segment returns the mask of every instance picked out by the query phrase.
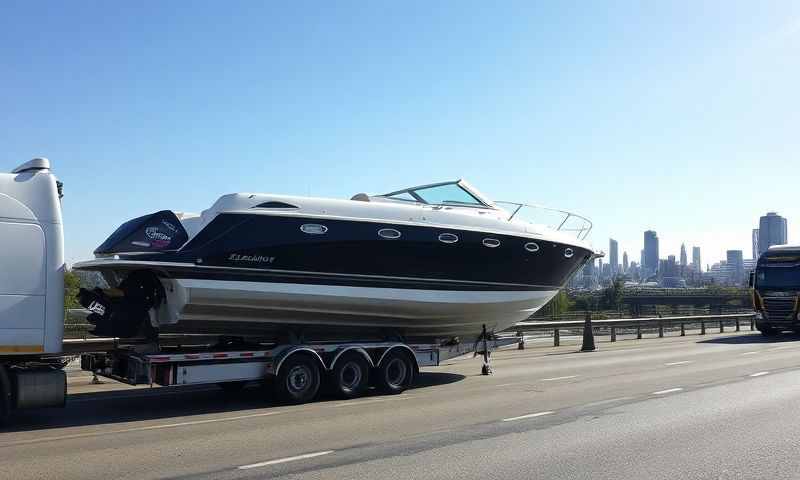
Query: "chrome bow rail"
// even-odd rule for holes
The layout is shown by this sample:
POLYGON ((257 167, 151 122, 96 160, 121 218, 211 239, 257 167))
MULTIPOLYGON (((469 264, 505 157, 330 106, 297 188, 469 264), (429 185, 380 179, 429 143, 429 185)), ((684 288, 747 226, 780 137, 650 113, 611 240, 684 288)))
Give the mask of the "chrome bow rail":
POLYGON ((571 212, 551 208, 538 205, 526 204, 514 202, 500 201, 494 203, 503 208, 511 213, 507 220, 510 221, 515 218, 524 220, 534 224, 544 225, 556 231, 572 232, 580 240, 585 240, 588 236, 592 228, 592 223, 589 219, 571 212))

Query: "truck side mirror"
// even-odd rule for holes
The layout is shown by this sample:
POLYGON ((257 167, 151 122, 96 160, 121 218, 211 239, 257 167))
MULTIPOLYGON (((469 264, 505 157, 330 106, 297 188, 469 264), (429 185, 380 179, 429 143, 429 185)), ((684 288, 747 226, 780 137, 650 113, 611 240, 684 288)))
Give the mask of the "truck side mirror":
POLYGON ((755 282, 755 271, 750 271, 749 273, 749 277, 748 284, 750 288, 754 288, 755 282))

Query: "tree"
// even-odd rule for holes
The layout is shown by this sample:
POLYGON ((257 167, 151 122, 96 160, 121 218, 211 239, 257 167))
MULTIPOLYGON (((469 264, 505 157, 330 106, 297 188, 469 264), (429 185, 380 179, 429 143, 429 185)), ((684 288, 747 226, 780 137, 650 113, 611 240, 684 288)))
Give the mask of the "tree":
POLYGON ((66 310, 70 309, 81 308, 81 307, 77 300, 77 296, 80 286, 80 279, 72 270, 66 270, 64 276, 65 296, 64 300, 65 316, 66 314, 66 310))

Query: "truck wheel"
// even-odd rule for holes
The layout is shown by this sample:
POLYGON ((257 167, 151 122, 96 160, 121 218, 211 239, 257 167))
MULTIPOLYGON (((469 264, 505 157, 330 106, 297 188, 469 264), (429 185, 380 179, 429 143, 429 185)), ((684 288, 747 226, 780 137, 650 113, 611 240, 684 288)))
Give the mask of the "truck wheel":
POLYGON ((279 372, 273 386, 273 391, 276 397, 284 403, 293 404, 299 404, 308 402, 314 399, 319 390, 321 377, 320 370, 317 360, 303 354, 295 354, 286 359, 279 372))
POLYGON ((403 392, 412 384, 414 376, 414 365, 408 354, 397 349, 389 352, 378 367, 377 372, 376 386, 385 393, 390 394, 398 394, 403 392))
POLYGON ((355 398, 363 394, 369 384, 369 366, 365 358, 361 355, 354 352, 344 354, 337 360, 328 380, 333 394, 338 397, 346 399, 355 398))

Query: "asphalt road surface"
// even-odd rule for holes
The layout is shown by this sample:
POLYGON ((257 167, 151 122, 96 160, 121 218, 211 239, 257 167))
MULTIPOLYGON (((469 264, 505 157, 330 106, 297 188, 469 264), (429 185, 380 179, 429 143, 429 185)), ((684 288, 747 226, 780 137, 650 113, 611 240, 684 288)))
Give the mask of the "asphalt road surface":
POLYGON ((575 346, 500 351, 494 355, 495 375, 482 378, 478 359, 461 360, 424 371, 416 387, 399 396, 374 396, 348 401, 328 399, 301 406, 270 406, 260 388, 251 388, 232 398, 213 388, 147 389, 114 384, 91 385, 87 376, 72 376, 67 409, 20 412, 14 424, 0 432, 0 479, 107 479, 174 478, 229 479, 241 478, 466 479, 537 478, 645 479, 708 478, 798 478, 800 474, 800 339, 789 335, 768 342, 756 333, 739 333, 602 343, 598 352, 577 354, 575 346))

